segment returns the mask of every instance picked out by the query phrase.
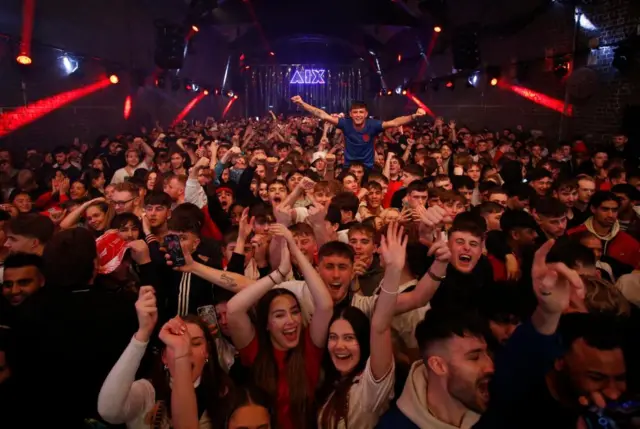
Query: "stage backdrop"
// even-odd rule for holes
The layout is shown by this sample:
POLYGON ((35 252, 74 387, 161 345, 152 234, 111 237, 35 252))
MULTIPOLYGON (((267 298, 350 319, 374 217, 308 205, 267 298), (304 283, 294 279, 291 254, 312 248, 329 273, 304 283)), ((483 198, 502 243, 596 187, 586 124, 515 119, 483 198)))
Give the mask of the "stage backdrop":
POLYGON ((262 116, 272 109, 275 114, 296 112, 296 106, 291 103, 290 98, 295 95, 300 95, 305 101, 330 113, 346 112, 353 100, 363 100, 362 72, 360 68, 349 66, 332 66, 326 68, 320 65, 265 65, 252 67, 249 73, 244 73, 244 86, 246 101, 245 105, 247 116, 262 116))

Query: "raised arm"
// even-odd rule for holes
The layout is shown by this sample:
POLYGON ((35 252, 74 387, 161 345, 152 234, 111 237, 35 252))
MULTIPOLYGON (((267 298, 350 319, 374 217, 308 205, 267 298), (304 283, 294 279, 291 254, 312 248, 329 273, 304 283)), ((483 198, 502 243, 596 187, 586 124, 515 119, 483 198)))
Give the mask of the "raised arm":
POLYGON ((249 287, 243 289, 227 302, 227 315, 228 323, 231 333, 232 342, 237 349, 242 349, 248 346, 255 336, 255 329, 248 313, 253 306, 270 290, 277 284, 284 280, 284 276, 291 270, 290 257, 286 244, 282 242, 281 251, 282 253, 280 266, 277 270, 257 281, 249 287))
POLYGON ((370 343, 370 367, 375 380, 380 380, 389 372, 393 364, 393 350, 391 334, 391 325, 394 315, 401 273, 405 263, 407 236, 403 236, 404 228, 394 222, 389 225, 386 237, 382 235, 380 247, 385 263, 385 274, 383 279, 379 297, 377 300, 371 322, 370 343))
POLYGON ((316 347, 323 349, 326 345, 329 323, 333 315, 333 301, 324 282, 316 270, 298 247, 290 230, 280 224, 272 224, 269 228, 269 232, 277 236, 284 237, 290 250, 291 256, 295 258, 298 262, 298 266, 304 277, 312 297, 314 304, 314 313, 309 327, 311 340, 316 347))
POLYGON ((136 373, 146 349, 158 317, 155 292, 152 286, 141 286, 139 293, 139 297, 136 303, 136 310, 138 318, 139 327, 132 340, 110 372, 102 386, 98 398, 98 413, 108 422, 114 424, 121 424, 132 420, 144 413, 145 407, 155 400, 151 386, 147 383, 134 382, 136 373))
POLYGON ((407 125, 413 121, 417 118, 425 115, 427 113, 422 108, 418 108, 415 114, 404 116, 398 117, 390 121, 384 121, 382 124, 383 129, 392 128, 407 125))
POLYGON ((401 294, 398 298, 396 306, 396 314, 401 314, 425 306, 435 294, 445 276, 451 253, 446 241, 440 239, 432 244, 429 249, 428 256, 434 256, 434 260, 427 272, 419 281, 415 289, 409 292, 401 294))
MULTIPOLYGON (((191 357, 192 353, 191 340, 186 324, 178 317, 177 317, 168 321, 162 328, 159 334, 160 339, 166 346, 166 359, 172 381, 171 390, 171 407, 172 427, 176 429, 199 429, 199 419, 196 394, 192 379, 192 366, 191 357)), ((213 419, 219 416, 208 416, 213 419)))
POLYGON ((60 223, 60 229, 69 229, 75 227, 77 223, 79 223, 82 217, 85 213, 88 207, 92 204, 98 202, 102 202, 106 201, 104 197, 99 197, 86 202, 81 205, 74 210, 65 217, 60 223))
MULTIPOLYGON (((183 272, 189 272, 209 282, 232 292, 236 293, 252 284, 252 280, 239 274, 229 272, 213 268, 198 262, 194 261, 192 255, 183 244, 183 252, 185 260, 185 265, 178 267, 174 267, 175 270, 183 272)), ((172 267, 172 262, 168 253, 165 257, 167 265, 172 267)))
POLYGON ((300 96, 297 95, 293 97, 292 96, 291 101, 298 105, 311 114, 318 118, 328 122, 334 125, 338 125, 339 118, 332 116, 323 110, 315 107, 311 105, 304 102, 300 96))

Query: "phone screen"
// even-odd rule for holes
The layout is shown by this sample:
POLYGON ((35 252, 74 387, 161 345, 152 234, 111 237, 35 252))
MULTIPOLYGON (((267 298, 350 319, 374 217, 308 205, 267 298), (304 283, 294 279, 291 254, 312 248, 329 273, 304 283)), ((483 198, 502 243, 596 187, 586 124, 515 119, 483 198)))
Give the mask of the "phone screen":
POLYGON ((164 239, 164 243, 171 260, 174 267, 180 267, 186 264, 185 258, 181 246, 180 241, 180 237, 175 234, 167 234, 164 239))

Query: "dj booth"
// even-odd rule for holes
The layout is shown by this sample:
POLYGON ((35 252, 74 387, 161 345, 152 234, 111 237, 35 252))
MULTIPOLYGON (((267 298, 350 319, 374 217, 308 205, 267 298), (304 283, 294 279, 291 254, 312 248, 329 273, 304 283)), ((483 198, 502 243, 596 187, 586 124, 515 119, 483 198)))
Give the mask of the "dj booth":
POLYGON ((246 114, 250 116, 261 116, 272 110, 277 114, 283 113, 287 114, 297 111, 296 106, 289 100, 295 95, 300 95, 304 101, 323 109, 330 113, 345 112, 353 100, 363 100, 363 71, 359 68, 351 66, 333 66, 326 68, 319 65, 309 64, 307 65, 265 65, 255 66, 243 73, 244 77, 243 85, 246 114))

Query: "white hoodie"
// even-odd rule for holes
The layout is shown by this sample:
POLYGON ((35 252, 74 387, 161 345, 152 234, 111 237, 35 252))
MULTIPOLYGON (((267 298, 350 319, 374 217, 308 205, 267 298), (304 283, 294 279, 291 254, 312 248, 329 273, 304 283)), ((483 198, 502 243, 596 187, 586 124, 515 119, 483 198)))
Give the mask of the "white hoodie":
MULTIPOLYGON (((401 412, 415 424, 422 429, 459 429, 457 427, 441 421, 431 414, 427 407, 427 379, 428 373, 422 361, 417 361, 412 365, 402 393, 397 402, 397 406, 401 412)), ((479 420, 480 415, 470 410, 464 415, 460 429, 469 429, 479 420)))

